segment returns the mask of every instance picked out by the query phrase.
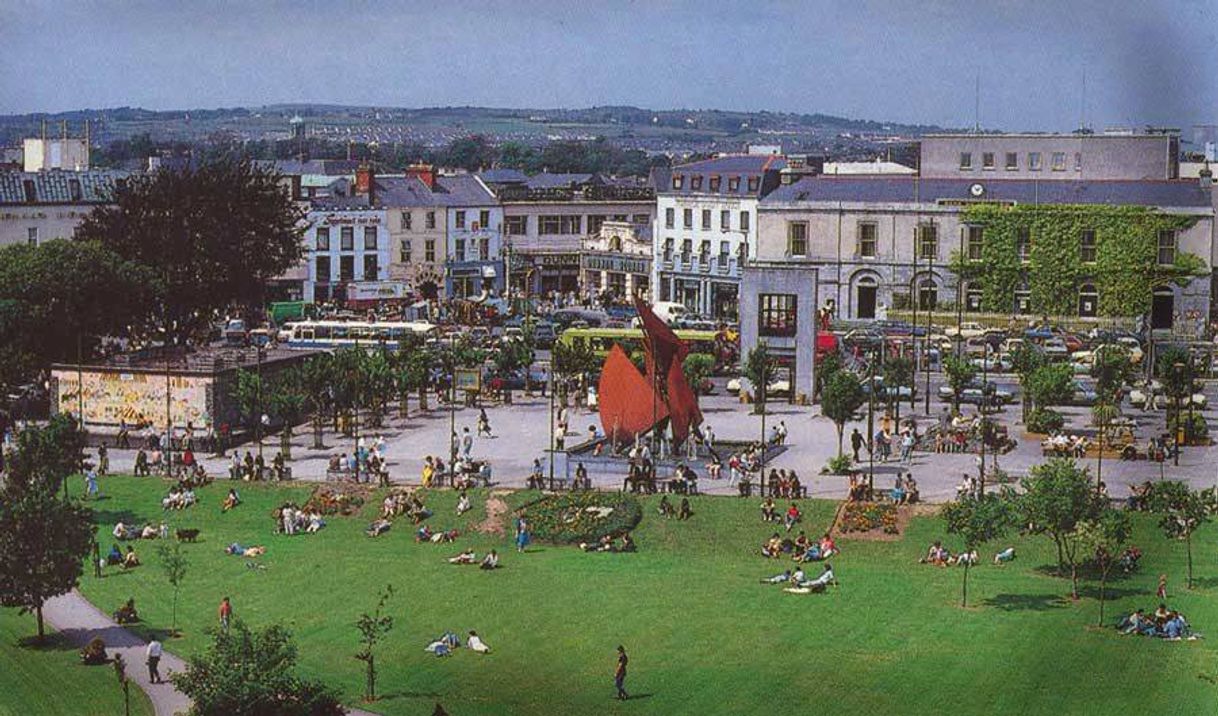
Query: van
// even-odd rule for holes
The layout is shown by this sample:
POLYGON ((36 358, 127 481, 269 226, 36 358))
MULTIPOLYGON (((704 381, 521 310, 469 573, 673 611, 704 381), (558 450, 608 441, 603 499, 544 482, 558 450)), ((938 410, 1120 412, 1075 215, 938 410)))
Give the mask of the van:
POLYGON ((653 304, 652 310, 655 315, 666 323, 671 324, 675 322, 679 319, 689 314, 688 308, 683 304, 675 302, 660 301, 653 304))

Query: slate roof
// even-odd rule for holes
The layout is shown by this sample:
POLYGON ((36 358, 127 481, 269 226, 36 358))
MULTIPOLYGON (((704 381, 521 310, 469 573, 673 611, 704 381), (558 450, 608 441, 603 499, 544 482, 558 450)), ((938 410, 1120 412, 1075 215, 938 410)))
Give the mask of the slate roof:
POLYGON ((589 173, 553 173, 543 172, 527 178, 526 185, 531 189, 541 189, 580 186, 592 183, 600 183, 599 176, 589 173))
POLYGON ((779 170, 786 168, 786 160, 782 156, 768 155, 726 155, 674 167, 670 170, 653 172, 652 177, 658 193, 670 195, 699 195, 712 194, 728 196, 749 197, 765 196, 779 184, 779 170), (757 177, 761 179, 756 189, 749 191, 749 177, 757 177), (710 188, 710 179, 717 176, 721 180, 716 191, 710 188), (674 189, 673 182, 679 176, 682 180, 682 186, 674 189), (693 177, 701 177, 700 186, 695 190, 693 177), (741 178, 733 191, 730 179, 741 178))
POLYGON ((1117 180, 1089 181, 1052 180, 1044 181, 1022 180, 918 179, 914 177, 847 177, 817 176, 804 178, 792 184, 780 187, 763 199, 762 205, 798 202, 934 203, 940 200, 973 200, 1038 204, 1134 205, 1188 208, 1211 208, 1212 199, 1196 180, 1117 180), (977 182, 986 187, 982 197, 974 197, 969 190, 977 182))
POLYGON ((448 194, 432 192, 419 177, 407 176, 396 176, 392 177, 375 177, 377 202, 385 207, 421 207, 444 206, 443 198, 448 194))
POLYGON ((355 160, 317 159, 304 161, 294 160, 259 160, 254 163, 259 167, 273 169, 284 175, 296 175, 313 174, 333 176, 354 175, 362 161, 355 160))
POLYGON ((56 204, 102 204, 110 202, 115 183, 131 176, 131 172, 102 170, 73 171, 51 170, 42 172, 0 171, 0 205, 56 204), (33 182, 34 196, 28 198, 25 187, 27 181, 33 182), (80 182, 78 191, 73 182, 80 182))
POLYGON ((493 169, 481 172, 479 176, 488 184, 522 184, 528 181, 528 176, 521 171, 516 169, 506 168, 493 169))
POLYGON ((437 192, 444 195, 439 203, 444 206, 478 206, 497 205, 498 201, 495 196, 485 184, 475 175, 469 174, 448 176, 436 176, 436 182, 437 192))

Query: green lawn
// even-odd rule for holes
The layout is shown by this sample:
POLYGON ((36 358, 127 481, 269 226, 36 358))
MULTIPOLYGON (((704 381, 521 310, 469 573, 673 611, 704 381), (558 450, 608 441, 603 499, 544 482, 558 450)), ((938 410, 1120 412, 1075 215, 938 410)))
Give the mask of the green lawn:
MULTIPOLYGON (((30 639, 37 632, 33 616, 19 614, 17 609, 3 608, 0 612, 0 716, 113 716, 123 713, 123 698, 111 665, 86 667, 80 663, 77 648, 53 633, 48 634, 45 645, 34 645, 30 639)), ((131 713, 136 716, 152 714, 151 704, 141 690, 133 685, 131 689, 131 713)))
MULTIPOLYGON (((492 574, 444 562, 458 548, 416 544, 405 522, 375 541, 361 534, 369 518, 334 519, 319 535, 275 537, 269 512, 288 495, 301 501, 310 488, 243 487, 244 505, 228 515, 218 509, 227 484, 203 489, 199 506, 171 516, 171 526, 201 528, 200 542, 187 546, 191 565, 178 610, 185 635, 166 646, 183 655, 203 645, 221 597, 231 595, 237 615, 257 625, 282 620, 298 635, 303 671, 340 687, 350 702, 358 701, 362 683, 353 622, 387 582, 398 591, 391 607, 398 623, 379 655, 383 699, 371 708, 389 714, 429 714, 438 700, 452 714, 533 713, 602 714, 813 712, 921 714, 1055 714, 1144 713, 1211 714, 1218 705, 1216 639, 1172 643, 1095 630, 1096 600, 1063 601, 1069 583, 1044 573, 1054 553, 1047 539, 1013 539, 1020 557, 1006 568, 983 565, 972 572, 970 609, 959 608, 961 571, 915 564, 928 542, 942 536, 938 519, 916 519, 901 542, 842 541, 845 553, 833 561, 842 586, 826 595, 794 596, 757 581, 787 566, 760 558, 756 549, 772 529, 759 521, 756 500, 696 498, 690 523, 660 520, 649 501, 635 555, 585 554, 573 548, 535 545, 521 557, 503 540, 479 535, 460 539, 480 553, 493 546, 504 554, 504 568, 492 574), (421 651, 426 642, 445 630, 477 630, 495 651, 487 657, 459 650, 453 658, 437 659, 421 651), (639 697, 623 704, 611 700, 614 647, 621 642, 631 653, 630 691, 639 697), (264 570, 253 570, 221 550, 230 541, 267 545, 264 570)), ((1168 573, 1172 600, 1201 632, 1218 632, 1218 567, 1214 566, 1215 532, 1209 528, 1195 540, 1198 590, 1185 592, 1183 545, 1162 541, 1147 516, 1138 516, 1136 542, 1145 550, 1142 572, 1113 584, 1109 614, 1152 604, 1157 574, 1168 573)), ((84 580, 83 591, 107 612, 133 595, 149 629, 169 627, 170 595, 150 544, 140 544, 145 567, 84 580)), ((103 535, 115 521, 160 520, 164 483, 152 479, 106 478, 98 508, 103 535)), ((429 493, 433 528, 465 528, 483 517, 481 492, 468 518, 455 519, 453 493, 429 493)), ((805 504, 807 532, 814 535, 828 525, 833 503, 805 504)))

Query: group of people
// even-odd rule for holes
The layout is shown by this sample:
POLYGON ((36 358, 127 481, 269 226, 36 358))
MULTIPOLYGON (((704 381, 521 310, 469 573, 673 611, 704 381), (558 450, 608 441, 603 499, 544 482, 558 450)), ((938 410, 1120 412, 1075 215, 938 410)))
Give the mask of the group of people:
POLYGON ((1059 457, 1071 457, 1079 459, 1086 457, 1091 441, 1084 436, 1075 434, 1068 434, 1064 432, 1057 432, 1044 439, 1041 444, 1043 453, 1059 457))
POLYGON ((182 510, 197 504, 197 496, 193 489, 189 487, 184 488, 180 485, 175 485, 162 500, 162 506, 164 510, 182 510))
POLYGON ((780 469, 776 470, 772 468, 768 476, 768 495, 786 499, 805 497, 804 488, 800 479, 794 470, 780 469))
POLYGON ((485 570, 492 570, 499 567, 499 557, 496 550, 491 550, 485 554, 480 562, 477 558, 477 554, 473 549, 463 551, 452 557, 448 558, 449 564, 466 565, 478 564, 480 569, 485 570))
POLYGON ((658 513, 665 518, 671 518, 675 516, 678 520, 688 520, 693 514, 690 502, 688 497, 682 497, 678 508, 674 509, 672 504, 667 495, 662 495, 658 507, 658 513))
POLYGON ((116 524, 112 531, 113 538, 123 541, 142 539, 166 539, 169 535, 169 526, 162 521, 158 526, 148 522, 141 528, 127 525, 120 520, 116 524))
POLYGON ((432 515, 432 511, 426 507, 421 499, 416 493, 395 491, 387 494, 382 503, 382 519, 390 520, 397 516, 406 515, 416 526, 432 515))
POLYGON ((276 523, 276 532, 285 535, 294 535, 300 533, 315 533, 327 525, 320 511, 315 509, 311 510, 298 507, 293 503, 287 502, 273 512, 276 523))
POLYGON ((773 585, 786 584, 784 591, 797 594, 816 593, 824 592, 829 585, 836 585, 837 581, 832 567, 829 563, 825 563, 821 574, 815 578, 809 579, 801 566, 793 570, 787 569, 782 573, 761 579, 760 583, 773 585))
MULTIPOLYGON (((960 566, 976 566, 979 562, 978 552, 974 549, 963 551, 954 555, 937 539, 928 548, 924 556, 918 559, 918 563, 943 567, 955 565, 960 566)), ((993 563, 998 566, 1014 561, 1016 554, 1015 548, 1011 546, 1006 548, 995 554, 993 563)))
POLYGON ((338 455, 331 455, 327 468, 329 473, 343 475, 369 484, 375 477, 378 484, 386 488, 389 484, 389 473, 384 453, 386 442, 383 436, 377 435, 370 444, 365 437, 359 438, 354 451, 350 454, 343 452, 338 455))
MULTIPOLYGON (((451 656, 454 650, 462 646, 459 638, 454 632, 446 632, 439 637, 429 642, 423 651, 433 654, 438 657, 451 656)), ((490 647, 472 630, 467 633, 466 645, 472 652, 486 654, 490 652, 490 647)))
POLYGON ((607 534, 602 536, 597 542, 580 542, 579 547, 582 551, 589 552, 616 552, 631 553, 637 551, 637 547, 629 532, 625 532, 621 534, 621 543, 619 545, 614 535, 607 534))
POLYGON ((1201 636, 1193 633, 1190 624, 1180 612, 1168 608, 1165 603, 1160 603, 1157 609, 1148 615, 1142 607, 1122 618, 1116 627, 1121 634, 1129 635, 1134 634, 1162 638, 1172 640, 1195 639, 1201 636))
POLYGON ((107 565, 115 565, 120 566, 126 569, 137 567, 141 564, 137 554, 132 546, 128 545, 125 553, 121 550, 117 544, 112 544, 111 549, 104 560, 107 565))

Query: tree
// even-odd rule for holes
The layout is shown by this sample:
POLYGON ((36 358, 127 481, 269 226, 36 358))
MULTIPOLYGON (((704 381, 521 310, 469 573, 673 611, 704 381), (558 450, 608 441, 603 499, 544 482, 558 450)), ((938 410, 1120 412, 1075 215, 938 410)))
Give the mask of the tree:
POLYGON ((422 350, 420 346, 412 342, 408 345, 404 342, 399 347, 393 363, 395 385, 398 391, 400 412, 401 417, 407 417, 409 394, 417 390, 424 392, 430 367, 428 354, 422 350))
POLYGON ((858 409, 866 402, 866 397, 858 378, 850 371, 839 371, 830 380, 823 392, 821 406, 823 414, 835 423, 838 439, 838 457, 843 456, 843 436, 845 424, 849 421, 857 418, 858 409))
MULTIPOLYGON (((964 540, 964 552, 972 553, 985 543, 1003 536, 1011 525, 1011 514, 1010 497, 1006 494, 983 493, 969 495, 945 506, 942 513, 949 534, 956 534, 964 540)), ((964 565, 962 589, 962 606, 967 607, 968 585, 970 562, 965 560, 964 565)))
POLYGON ((900 356, 887 359, 883 365, 883 383, 885 387, 885 402, 888 409, 894 412, 894 416, 899 425, 900 417, 900 409, 899 388, 908 385, 912 388, 914 373, 914 365, 912 359, 900 356))
POLYGON ((376 645, 392 630, 394 622, 393 617, 383 613, 386 605, 393 594, 392 585, 387 585, 380 597, 373 613, 362 613, 355 624, 360 634, 361 649, 354 657, 366 663, 366 683, 364 699, 369 702, 377 700, 375 689, 377 676, 374 652, 376 645))
POLYGON ((581 389, 588 374, 596 372, 599 368, 601 362, 586 340, 576 340, 571 342, 556 342, 551 351, 551 363, 556 376, 564 379, 563 384, 567 383, 571 379, 576 379, 581 389))
POLYGON ((1037 409, 1044 409, 1069 402, 1073 396, 1075 382, 1071 366, 1067 362, 1042 365, 1034 370, 1023 385, 1026 400, 1030 400, 1037 409))
POLYGON ((331 353, 318 353, 310 357, 300 368, 301 386, 308 399, 308 405, 312 418, 314 438, 314 449, 323 449, 323 424, 327 411, 331 409, 334 403, 332 386, 335 375, 335 364, 331 353))
POLYGON ((232 397, 237 409, 239 420, 244 427, 251 428, 256 425, 266 408, 266 401, 270 398, 265 379, 258 373, 241 368, 237 371, 232 388, 232 397))
POLYGON ((163 572, 173 591, 172 607, 171 636, 177 634, 176 623, 176 609, 180 587, 186 576, 188 565, 186 557, 181 550, 181 542, 174 541, 172 549, 168 543, 162 542, 157 546, 157 550, 163 572))
POLYGON ((814 399, 818 398, 831 377, 838 371, 844 368, 840 355, 836 352, 826 354, 821 358, 815 367, 815 394, 814 399))
POLYGON ((124 700, 124 711, 126 716, 130 716, 129 680, 126 674, 126 666, 125 661, 121 653, 115 653, 113 660, 113 666, 124 700))
POLYGON ((39 642, 45 637, 42 609, 46 600, 75 588, 83 569, 83 561, 90 551, 94 532, 91 510, 59 495, 59 491, 69 475, 78 472, 83 458, 83 438, 73 419, 61 415, 53 418, 46 428, 27 427, 18 434, 16 446, 8 456, 8 471, 0 491, 0 603, 36 615, 39 642))
POLYGON ((715 365, 715 360, 713 356, 703 353, 692 353, 685 358, 681 367, 686 381, 696 395, 701 394, 703 385, 713 373, 715 365))
POLYGON ((765 412, 769 383, 773 370, 773 360, 769 353, 766 343, 762 341, 749 351, 744 362, 743 373, 754 387, 755 401, 754 414, 761 414, 765 412))
POLYGON ((1180 425, 1179 415, 1182 407, 1192 400, 1192 395, 1197 391, 1195 363, 1190 353, 1181 346, 1167 346, 1159 354, 1156 366, 1165 393, 1177 417, 1173 422, 1170 412, 1167 417, 1169 430, 1172 423, 1180 425))
POLYGON ((175 686, 193 701, 192 716, 341 716, 344 712, 336 692, 320 682, 300 678, 294 673, 298 655, 289 631, 278 624, 254 632, 238 619, 229 630, 209 630, 212 640, 205 651, 191 656, 184 671, 173 675, 171 679, 175 686))
POLYGON ((143 178, 132 178, 115 192, 115 204, 97 208, 79 227, 77 238, 96 241, 122 258, 149 268, 153 277, 151 284, 158 309, 159 330, 168 340, 178 344, 194 334, 209 331, 214 314, 235 302, 252 308, 263 305, 265 282, 297 264, 303 254, 301 212, 282 188, 279 175, 237 159, 220 159, 195 167, 161 171, 143 178))
POLYGON ((1068 567, 1071 580, 1071 597, 1078 599, 1077 574, 1079 542, 1071 538, 1080 523, 1099 518, 1106 503, 1092 489, 1087 469, 1081 469, 1072 459, 1059 458, 1032 468, 1029 475, 1021 480, 1022 493, 1017 501, 1021 520, 1033 534, 1047 534, 1057 547, 1059 575, 1068 567))
MULTIPOLYGON (((1022 342, 1010 355, 1013 370, 1019 377, 1021 386, 1026 386, 1032 374, 1039 368, 1047 364, 1047 359, 1042 349, 1032 344, 1022 342)), ((1022 401, 1022 419, 1026 424, 1032 407, 1025 388, 1022 401)))
POLYGON ((1128 512, 1107 506, 1097 518, 1078 523, 1074 533, 1074 539, 1088 552, 1092 555, 1100 577, 1098 626, 1104 626, 1104 610, 1106 598, 1106 583, 1112 567, 1116 564, 1131 534, 1131 523, 1128 512))
POLYGON ((1218 505, 1214 488, 1198 491, 1192 491, 1186 483, 1170 481, 1152 484, 1148 500, 1151 510, 1160 515, 1159 525, 1165 535, 1170 539, 1182 539, 1186 542, 1187 565, 1187 587, 1193 589, 1192 536, 1201 526, 1210 521, 1218 505))
POLYGON ((952 392, 952 402, 953 412, 958 412, 961 394, 972 382, 977 377, 978 368, 965 358, 954 356, 947 356, 943 362, 944 370, 946 374, 947 380, 952 392))

